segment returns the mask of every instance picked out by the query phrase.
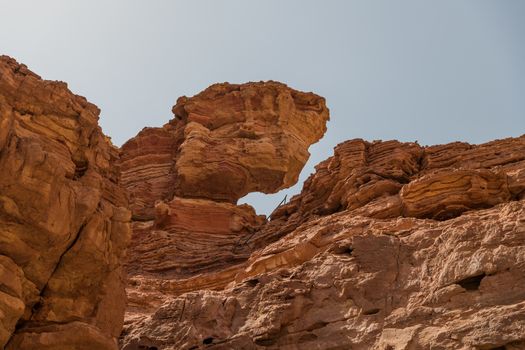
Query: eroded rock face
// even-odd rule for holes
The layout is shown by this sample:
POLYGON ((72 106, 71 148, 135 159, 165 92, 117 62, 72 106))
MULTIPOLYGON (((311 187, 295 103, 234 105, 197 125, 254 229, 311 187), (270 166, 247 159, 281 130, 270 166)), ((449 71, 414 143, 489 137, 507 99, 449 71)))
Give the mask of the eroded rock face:
POLYGON ((124 349, 154 348, 163 349, 413 349, 521 349, 525 348, 525 136, 476 145, 462 143, 425 147, 410 143, 351 140, 337 146, 333 156, 317 166, 317 171, 305 183, 302 193, 274 212, 271 221, 259 226, 242 247, 248 260, 184 278, 161 281, 138 276, 130 290, 138 302, 152 295, 151 302, 138 305, 127 316, 122 342, 124 349))
POLYGON ((497 204, 524 197, 523 178, 523 170, 525 166, 525 136, 495 141, 480 145, 470 145, 463 143, 423 147, 415 143, 401 143, 397 141, 377 142, 367 142, 359 139, 345 142, 335 148, 334 156, 316 166, 316 173, 306 181, 301 195, 295 197, 286 205, 279 208, 271 217, 277 219, 281 218, 296 224, 316 215, 324 215, 346 210, 355 210, 361 207, 360 215, 382 218, 401 216, 442 220, 459 215, 468 210, 492 207, 497 204))
POLYGON ((146 222, 134 222, 134 241, 130 248, 129 255, 128 272, 134 274, 150 274, 161 273, 163 277, 179 277, 190 276, 205 271, 234 263, 238 260, 244 260, 235 253, 237 247, 253 233, 258 228, 265 222, 265 216, 257 216, 253 208, 247 204, 238 206, 227 203, 201 199, 189 199, 176 197, 168 203, 161 202, 156 205, 156 217, 154 221, 146 222))
POLYGON ((238 280, 223 291, 198 290, 169 299, 150 316, 138 319, 129 331, 127 349, 137 349, 136 344, 146 344, 162 349, 210 348, 215 349, 417 349, 437 348, 448 349, 476 348, 491 349, 506 345, 506 349, 522 349, 525 345, 525 272, 525 207, 522 201, 503 204, 493 208, 469 213, 447 221, 422 220, 411 218, 397 218, 382 221, 364 217, 356 217, 349 211, 333 214, 303 225, 287 236, 253 255, 247 268, 238 275, 238 280))
POLYGON ((35 349, 117 349, 116 339, 121 331, 125 306, 125 298, 121 269, 121 260, 130 237, 130 216, 124 191, 118 185, 118 175, 115 168, 118 152, 97 126, 99 109, 68 90, 65 83, 46 81, 8 57, 0 56, 0 321, 0 347, 10 350, 35 349))
POLYGON ((122 147, 122 181, 130 193, 133 212, 137 219, 147 220, 154 217, 154 205, 156 200, 170 200, 175 196, 187 198, 201 198, 232 203, 251 192, 273 193, 296 183, 300 172, 309 157, 308 148, 323 136, 329 116, 324 99, 312 93, 303 93, 276 82, 261 82, 238 85, 225 83, 213 85, 194 97, 180 97, 173 109, 175 118, 162 128, 146 128, 122 147))
POLYGON ((133 214, 133 237, 127 261, 128 281, 128 321, 152 313, 171 295, 193 290, 198 286, 213 289, 224 288, 234 277, 238 270, 236 266, 246 261, 253 249, 248 243, 267 219, 263 216, 258 216, 252 207, 246 205, 236 206, 237 200, 249 192, 256 191, 271 193, 295 184, 299 174, 309 156, 308 147, 324 134, 329 116, 324 99, 312 93, 303 93, 276 82, 238 84, 215 84, 192 98, 181 97, 173 108, 175 118, 161 128, 146 128, 123 146, 121 152, 122 182, 129 192, 133 214), (212 278, 201 277, 215 271, 212 278))
POLYGON ((324 99, 312 93, 304 93, 289 88, 284 84, 272 82, 239 85, 223 84, 214 85, 193 97, 179 99, 173 109, 175 117, 186 123, 184 141, 180 148, 176 166, 176 178, 175 193, 183 197, 200 197, 236 203, 238 199, 251 192, 274 193, 281 189, 289 187, 296 183, 300 172, 309 157, 308 148, 322 137, 326 130, 326 123, 329 117, 324 99))
POLYGON ((162 128, 146 128, 117 152, 98 127, 98 109, 81 97, 72 94, 64 83, 46 81, 6 56, 0 57, 0 286, 0 349, 116 349, 125 307, 128 311, 120 345, 126 350, 185 349, 525 349, 525 136, 474 145, 459 142, 428 147, 412 143, 353 140, 337 145, 333 157, 319 164, 300 194, 274 212, 270 222, 247 205, 236 206, 237 200, 250 191, 273 192, 294 184, 308 156, 307 148, 324 134, 328 113, 322 97, 293 90, 280 83, 216 84, 192 98, 180 98, 173 110, 176 117, 162 128), (126 307, 121 266, 130 233, 131 214, 121 181, 131 197, 133 240, 126 263, 129 301, 126 307))

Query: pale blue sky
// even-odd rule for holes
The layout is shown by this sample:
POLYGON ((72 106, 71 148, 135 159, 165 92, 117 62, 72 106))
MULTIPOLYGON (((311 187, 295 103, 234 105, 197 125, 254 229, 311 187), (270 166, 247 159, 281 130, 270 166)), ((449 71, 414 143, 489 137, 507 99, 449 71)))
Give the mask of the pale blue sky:
POLYGON ((229 0, 145 1, 0 0, 0 53, 12 56, 45 78, 66 81, 73 92, 85 96, 102 109, 100 124, 118 146, 145 126, 159 126, 171 119, 171 108, 178 96, 195 94, 215 82, 240 82, 276 79, 300 90, 313 91, 325 97, 332 114, 325 139, 310 148, 312 155, 297 186, 272 196, 253 194, 245 199, 263 213, 269 213, 284 195, 298 192, 315 164, 331 155, 335 144, 351 138, 417 140, 423 145, 462 140, 474 143, 524 134, 525 127, 525 1, 443 0, 438 1, 320 0, 229 0))

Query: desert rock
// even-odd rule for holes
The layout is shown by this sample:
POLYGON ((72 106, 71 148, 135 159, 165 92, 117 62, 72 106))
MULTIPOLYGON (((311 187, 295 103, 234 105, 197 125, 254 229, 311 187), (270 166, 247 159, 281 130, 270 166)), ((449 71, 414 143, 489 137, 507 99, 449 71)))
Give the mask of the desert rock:
POLYGON ((104 135, 98 125, 99 109, 82 97, 72 94, 64 83, 44 80, 11 58, 2 55, 0 60, 0 183, 0 347, 10 350, 35 349, 117 349, 116 339, 122 327, 125 299, 121 267, 122 258, 130 237, 130 215, 124 190, 118 186, 118 173, 115 168, 118 151, 104 135))
POLYGON ((249 205, 236 205, 237 199, 252 191, 275 192, 296 183, 298 175, 309 156, 308 147, 325 133, 328 114, 324 99, 312 93, 299 92, 277 82, 262 82, 238 85, 225 83, 213 85, 196 96, 179 98, 173 109, 175 118, 161 128, 146 128, 124 145, 121 150, 122 183, 128 191, 133 215, 133 236, 126 265, 128 273, 128 319, 153 312, 163 303, 167 295, 180 294, 199 285, 203 288, 220 289, 232 280, 237 270, 236 266, 246 261, 253 249, 248 243, 255 233, 266 221, 266 217, 257 215, 249 205), (203 274, 209 276, 211 271, 217 272, 210 278, 201 278, 203 274))
POLYGON ((347 210, 304 224, 282 239, 255 253, 236 281, 222 291, 201 289, 167 299, 152 315, 136 319, 132 327, 127 327, 127 349, 135 349, 138 343, 163 349, 209 348, 214 349, 424 349, 432 348, 453 349, 493 349, 504 346, 508 349, 522 349, 525 345, 525 275, 523 271, 525 244, 525 210, 522 202, 510 202, 488 209, 471 212, 450 220, 442 221, 399 218, 379 221, 373 218, 357 217, 347 210))
POLYGON ((199 198, 236 203, 238 199, 253 191, 272 193, 295 184, 301 171, 309 156, 308 147, 323 136, 329 116, 324 99, 312 93, 299 92, 277 82, 262 82, 242 84, 215 84, 192 98, 180 97, 173 109, 175 118, 161 128, 146 128, 122 147, 122 181, 131 195, 133 214, 138 218, 144 220, 153 218, 155 200, 171 200, 174 196, 188 198, 199 198))
MULTIPOLYGON (((525 349, 525 185, 523 173, 525 166, 525 136, 475 145, 462 143, 434 146, 421 146, 416 143, 351 140, 338 145, 332 157, 318 165, 315 173, 306 181, 302 192, 272 213, 272 220, 258 226, 244 246, 246 260, 233 261, 208 272, 203 270, 191 276, 164 280, 135 276, 134 285, 127 288, 134 300, 151 300, 128 312, 122 339, 123 349, 273 349, 525 349)), ((221 253, 226 264, 228 255, 221 253)))
POLYGON ((239 198, 252 191, 272 193, 294 184, 309 155, 308 147, 323 137, 329 113, 322 96, 301 92, 276 82, 213 85, 194 97, 180 97, 173 109, 175 117, 161 128, 145 128, 118 150, 98 127, 99 108, 68 91, 66 83, 47 81, 6 56, 0 57, 0 287, 0 347, 7 350, 48 349, 166 350, 185 349, 507 349, 525 349, 525 135, 476 145, 460 142, 425 147, 416 142, 348 140, 335 147, 333 156, 320 163, 298 194, 267 217, 257 214, 250 205, 236 205, 239 198))

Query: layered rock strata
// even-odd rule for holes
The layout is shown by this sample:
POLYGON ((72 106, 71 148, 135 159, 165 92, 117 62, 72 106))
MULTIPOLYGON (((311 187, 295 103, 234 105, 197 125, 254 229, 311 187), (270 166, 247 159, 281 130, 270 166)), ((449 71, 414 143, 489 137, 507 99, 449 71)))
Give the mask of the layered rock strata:
POLYGON ((272 214, 272 220, 259 227, 246 243, 250 256, 246 261, 179 281, 163 281, 149 287, 137 285, 133 290, 143 296, 156 293, 158 299, 149 305, 151 314, 137 313, 127 318, 122 343, 125 349, 369 349, 524 349, 525 343, 525 136, 476 145, 462 143, 425 147, 410 143, 351 140, 337 146, 333 157, 321 163, 305 184, 302 193, 272 214))
POLYGON ((202 349, 525 349, 525 136, 475 145, 459 142, 425 148, 415 143, 350 140, 337 146, 332 157, 318 165, 300 194, 274 212, 270 222, 247 205, 236 206, 237 199, 252 191, 272 193, 293 184, 308 157, 308 147, 323 135, 328 114, 323 97, 296 91, 280 83, 216 84, 192 98, 181 97, 173 109, 176 118, 161 128, 147 128, 123 146, 119 154, 97 125, 99 110, 83 98, 72 94, 64 83, 46 81, 6 56, 0 57, 0 287, 0 349, 116 349, 126 306, 121 269, 132 221, 133 239, 126 263, 129 301, 121 345, 126 350, 202 349), (131 212, 126 209, 128 202, 120 181, 131 199, 131 212))
POLYGON ((523 268, 525 263, 525 210, 522 202, 511 202, 488 209, 468 213, 455 219, 440 221, 401 218, 382 220, 355 216, 347 211, 327 216, 305 224, 287 236, 254 255, 248 267, 238 274, 238 281, 222 291, 199 289, 167 300, 151 316, 140 319, 128 329, 127 342, 160 349, 383 349, 523 349, 525 345, 525 277, 523 268))
POLYGON ((239 198, 252 191, 272 193, 296 183, 299 174, 309 156, 308 147, 324 134, 329 116, 324 99, 314 94, 300 92, 276 82, 238 84, 215 84, 192 98, 181 97, 173 108, 175 118, 161 128, 146 128, 122 146, 121 153, 122 183, 129 192, 133 214, 133 238, 127 262, 128 280, 128 321, 152 313, 163 303, 167 296, 195 289, 196 285, 206 288, 222 288, 233 279, 234 266, 246 261, 252 249, 246 243, 266 221, 265 216, 258 216, 249 205, 235 205, 239 198), (219 272, 209 280, 204 277, 212 271, 219 272))
POLYGON ((235 204, 238 199, 253 191, 273 193, 295 184, 300 173, 309 156, 308 147, 319 140, 324 134, 329 116, 324 99, 312 93, 303 93, 276 82, 262 82, 238 85, 225 83, 213 85, 192 98, 180 97, 173 109, 175 118, 161 128, 146 128, 122 146, 122 182, 130 194, 133 213, 136 220, 150 220, 154 218, 154 207, 157 200, 171 200, 174 196, 186 198, 198 198, 235 204))
POLYGON ((118 174, 115 167, 118 151, 104 135, 98 125, 99 109, 84 98, 70 93, 65 83, 44 80, 9 57, 0 56, 0 322, 0 347, 9 350, 40 349, 117 349, 116 339, 121 331, 125 306, 125 298, 121 267, 122 258, 130 237, 130 215, 124 190, 118 186, 118 174))
POLYGON ((306 181, 301 195, 295 197, 286 205, 281 207, 271 216, 275 219, 282 219, 296 224, 317 215, 325 215, 341 211, 362 208, 369 216, 380 219, 398 216, 443 220, 473 209, 487 208, 514 199, 523 199, 524 195, 523 181, 525 164, 525 136, 500 140, 478 145, 472 145, 457 142, 445 145, 421 147, 416 143, 401 143, 397 141, 377 142, 368 142, 358 139, 345 142, 335 147, 334 156, 316 166, 316 173, 306 181))

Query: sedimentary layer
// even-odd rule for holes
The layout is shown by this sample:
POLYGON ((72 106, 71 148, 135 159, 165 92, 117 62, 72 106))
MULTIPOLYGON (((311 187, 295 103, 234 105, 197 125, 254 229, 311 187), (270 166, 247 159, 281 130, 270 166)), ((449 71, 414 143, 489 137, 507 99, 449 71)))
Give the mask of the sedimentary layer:
POLYGON ((161 128, 146 128, 122 146, 121 153, 121 179, 130 196, 130 203, 133 213, 133 236, 126 265, 128 274, 128 317, 153 311, 164 301, 164 289, 184 291, 193 290, 197 283, 203 288, 220 288, 231 281, 235 270, 230 268, 246 261, 252 250, 247 243, 266 221, 266 217, 257 215, 249 205, 235 205, 239 198, 252 191, 271 193, 294 184, 309 156, 308 147, 324 134, 329 116, 324 99, 312 93, 300 92, 276 81, 240 84, 216 84, 191 98, 181 97, 173 108, 174 118, 161 128), (209 280, 199 277, 212 271, 218 272, 209 280))
POLYGON ((130 194, 134 217, 139 220, 153 220, 155 200, 171 200, 174 196, 188 198, 199 198, 235 204, 238 199, 253 191, 272 193, 295 184, 301 171, 309 156, 308 147, 319 140, 324 135, 329 114, 323 98, 311 93, 300 92, 278 82, 261 82, 241 84, 215 84, 191 98, 181 97, 173 108, 175 117, 161 128, 146 128, 122 146, 122 182, 130 194))
POLYGON ((9 350, 38 349, 117 349, 116 339, 121 331, 125 306, 125 298, 121 266, 122 258, 130 237, 130 215, 124 190, 118 186, 119 177, 115 167, 119 152, 103 134, 98 124, 99 109, 85 99, 70 92, 65 83, 43 80, 25 66, 6 56, 0 56, 0 321, 0 347, 9 350))
POLYGON ((270 219, 259 215, 248 205, 236 205, 238 199, 252 191, 272 193, 294 184, 308 157, 308 147, 324 135, 329 113, 322 96, 301 92, 276 82, 214 85, 192 97, 181 97, 173 108, 174 118, 161 128, 145 128, 118 151, 98 127, 99 108, 68 91, 66 83, 47 81, 6 56, 0 57, 0 287, 0 349, 118 349, 117 336, 125 350, 202 349, 525 349, 525 135, 476 145, 461 142, 432 146, 394 141, 349 140, 335 147, 333 156, 319 164, 299 194, 273 212, 270 219))
MULTIPOLYGON (((122 342, 124 349, 153 348, 164 349, 371 349, 521 349, 525 347, 525 136, 475 145, 462 143, 425 147, 412 143, 351 140, 337 146, 332 157, 318 165, 315 173, 306 181, 302 192, 272 214, 272 220, 260 225, 242 245, 248 259, 190 276, 162 280, 136 275, 129 289, 135 301, 150 300, 127 313, 122 342)), ((141 234, 151 236, 153 230, 141 234)))

